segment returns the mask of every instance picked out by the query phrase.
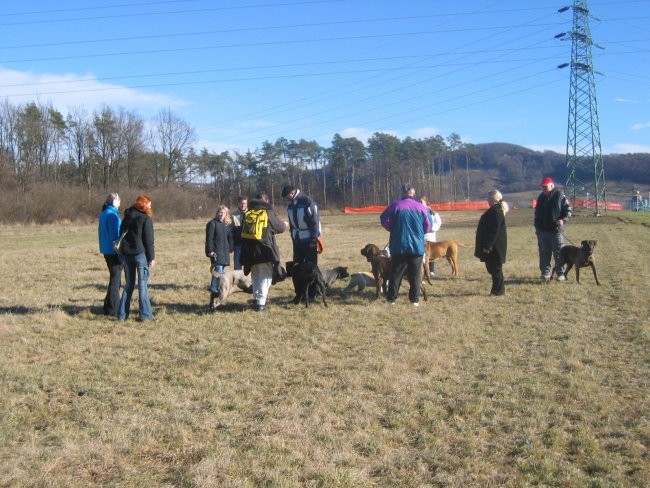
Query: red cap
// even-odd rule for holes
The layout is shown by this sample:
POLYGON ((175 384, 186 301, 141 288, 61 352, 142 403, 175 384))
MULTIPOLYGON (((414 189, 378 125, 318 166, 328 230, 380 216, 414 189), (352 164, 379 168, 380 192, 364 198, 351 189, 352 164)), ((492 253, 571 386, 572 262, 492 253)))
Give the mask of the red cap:
POLYGON ((554 182, 551 177, 547 177, 543 179, 540 185, 541 187, 546 186, 549 184, 554 184, 554 182))

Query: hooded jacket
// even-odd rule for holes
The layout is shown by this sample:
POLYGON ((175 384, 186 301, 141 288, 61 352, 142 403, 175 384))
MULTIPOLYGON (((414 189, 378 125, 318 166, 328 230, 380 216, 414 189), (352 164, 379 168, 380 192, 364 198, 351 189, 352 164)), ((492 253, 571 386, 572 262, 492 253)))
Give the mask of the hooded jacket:
POLYGON ((432 221, 429 215, 429 209, 411 196, 405 196, 393 203, 384 210, 380 217, 380 222, 383 227, 390 232, 389 248, 391 255, 400 255, 404 254, 419 255, 423 255, 425 251, 424 234, 430 232, 432 227, 432 221))
POLYGON ((124 218, 120 227, 120 234, 128 230, 123 242, 122 247, 124 255, 136 255, 144 252, 148 263, 155 261, 153 220, 145 213, 134 207, 130 207, 125 212, 124 218))
POLYGON ((118 209, 114 206, 106 203, 99 218, 98 229, 99 250, 101 254, 110 254, 115 255, 116 253, 113 247, 113 242, 118 239, 119 239, 121 222, 118 209))
POLYGON ((268 213, 268 226, 266 231, 261 240, 246 239, 242 239, 242 251, 241 260, 243 265, 249 267, 253 265, 268 262, 279 263, 281 258, 279 249, 276 241, 275 234, 283 233, 286 229, 285 223, 279 219, 271 204, 260 199, 254 199, 249 201, 248 210, 254 210, 265 209, 268 213))

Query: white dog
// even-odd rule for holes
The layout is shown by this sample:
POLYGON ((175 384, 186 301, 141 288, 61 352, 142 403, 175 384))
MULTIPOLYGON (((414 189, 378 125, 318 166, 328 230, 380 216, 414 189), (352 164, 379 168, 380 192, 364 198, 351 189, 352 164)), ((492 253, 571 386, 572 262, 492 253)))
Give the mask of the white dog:
POLYGON ((243 291, 247 293, 252 293, 252 280, 250 275, 246 276, 242 270, 229 270, 223 273, 218 273, 212 267, 211 272, 213 276, 219 278, 219 295, 211 299, 210 306, 213 310, 224 304, 230 295, 238 291, 243 291))
POLYGON ((363 272, 360 272, 350 275, 350 280, 348 284, 343 291, 343 296, 346 296, 356 288, 357 293, 361 292, 368 286, 376 287, 376 282, 371 273, 363 272))

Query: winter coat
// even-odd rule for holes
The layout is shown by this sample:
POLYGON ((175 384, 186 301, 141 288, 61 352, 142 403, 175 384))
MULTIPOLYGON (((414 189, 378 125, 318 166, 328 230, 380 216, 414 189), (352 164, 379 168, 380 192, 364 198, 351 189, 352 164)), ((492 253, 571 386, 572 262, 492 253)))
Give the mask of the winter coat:
POLYGON ((225 266, 230 266, 230 253, 232 253, 234 248, 233 229, 232 225, 221 222, 214 218, 207 223, 206 228, 205 251, 206 256, 210 257, 210 253, 214 253, 213 260, 214 264, 225 266))
POLYGON ((557 221, 561 219, 566 222, 571 215, 571 208, 564 194, 559 190, 554 188, 548 195, 543 192, 538 196, 536 203, 534 217, 534 225, 537 232, 559 232, 560 230, 557 225, 557 221))
POLYGON ((316 202, 298 190, 296 194, 290 203, 287 208, 291 231, 292 242, 304 243, 315 242, 320 235, 320 223, 318 209, 316 202))
POLYGON ((241 261, 243 265, 247 267, 266 262, 279 263, 281 259, 280 252, 276 241, 275 234, 283 233, 286 229, 286 225, 276 214, 271 204, 259 199, 254 199, 249 201, 249 210, 253 210, 266 209, 268 213, 268 228, 261 240, 249 239, 242 239, 242 248, 241 261))
POLYGON ((391 256, 406 254, 423 256, 425 251, 424 234, 430 232, 432 227, 432 223, 429 213, 429 209, 411 196, 406 196, 388 206, 380 216, 380 223, 386 230, 390 231, 389 248, 391 256))
POLYGON ((120 234, 128 230, 122 244, 123 255, 136 255, 144 252, 148 263, 155 260, 154 238, 153 219, 135 207, 130 207, 125 211, 124 218, 120 227, 120 234))
POLYGON ((99 217, 98 232, 99 250, 101 254, 110 254, 115 255, 116 253, 113 248, 113 242, 119 238, 121 221, 118 209, 112 205, 106 203, 99 217))
POLYGON ((483 262, 487 261, 490 257, 502 264, 506 262, 507 244, 507 233, 505 216, 502 208, 500 204, 496 203, 489 208, 480 218, 476 231, 475 250, 474 255, 483 262), (490 250, 489 254, 483 251, 484 248, 490 250))

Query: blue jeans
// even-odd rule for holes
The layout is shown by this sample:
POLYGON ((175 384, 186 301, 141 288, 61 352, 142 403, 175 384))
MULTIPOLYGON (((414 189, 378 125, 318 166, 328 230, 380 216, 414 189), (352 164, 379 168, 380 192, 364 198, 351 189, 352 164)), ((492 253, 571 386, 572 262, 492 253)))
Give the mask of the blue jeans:
POLYGON ((551 231, 553 232, 537 231, 536 233, 538 241, 539 261, 539 266, 542 276, 546 278, 551 278, 554 272, 559 276, 563 271, 563 267, 559 266, 560 258, 560 250, 564 244, 563 235, 559 232, 551 231), (551 257, 553 257, 554 263, 554 268, 551 264, 551 257))
POLYGON ((233 269, 236 270, 241 270, 242 268, 241 259, 242 245, 240 244, 234 246, 233 263, 233 269))
POLYGON ((136 255, 124 255, 124 263, 126 283, 121 297, 118 318, 120 320, 124 320, 128 318, 130 313, 130 307, 132 296, 135 287, 136 271, 138 282, 139 316, 140 320, 145 321, 153 318, 153 314, 148 292, 148 284, 150 271, 145 253, 141 253, 136 255))
MULTIPOLYGON (((218 293, 219 291, 219 281, 220 281, 218 277, 212 276, 211 280, 210 289, 211 293, 218 293)), ((214 270, 219 273, 224 273, 225 270, 225 266, 216 264, 214 264, 214 270)))

